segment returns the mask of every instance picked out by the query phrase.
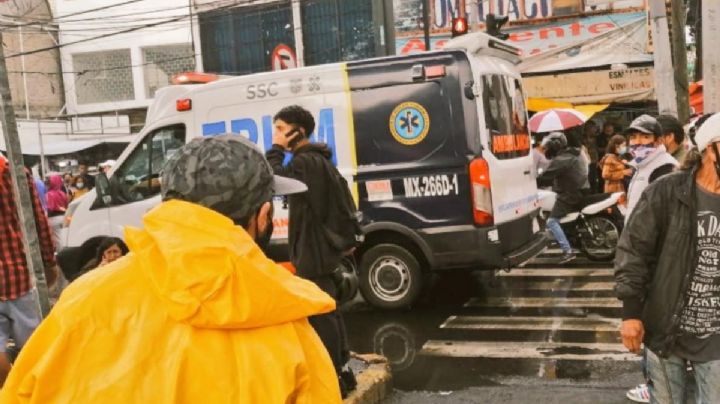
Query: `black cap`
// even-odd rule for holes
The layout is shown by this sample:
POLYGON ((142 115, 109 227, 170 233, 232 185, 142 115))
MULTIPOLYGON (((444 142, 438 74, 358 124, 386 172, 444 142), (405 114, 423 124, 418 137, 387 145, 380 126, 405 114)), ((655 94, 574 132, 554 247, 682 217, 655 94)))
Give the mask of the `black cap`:
POLYGON ((658 121, 650 115, 644 114, 632 121, 630 125, 624 132, 625 135, 635 132, 639 132, 647 134, 651 134, 659 137, 663 135, 663 131, 662 127, 658 121))

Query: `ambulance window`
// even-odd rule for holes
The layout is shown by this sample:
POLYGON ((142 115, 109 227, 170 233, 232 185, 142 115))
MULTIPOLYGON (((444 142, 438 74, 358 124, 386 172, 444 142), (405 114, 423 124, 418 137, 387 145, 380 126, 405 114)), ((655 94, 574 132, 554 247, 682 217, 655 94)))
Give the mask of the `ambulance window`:
POLYGON ((499 159, 510 159, 528 155, 530 150, 530 138, 527 123, 527 117, 524 96, 519 81, 506 76, 498 75, 490 75, 482 77, 483 91, 483 103, 486 126, 490 134, 489 145, 493 155, 499 159))
POLYGON ((160 174, 162 167, 169 157, 185 144, 185 125, 174 125, 157 129, 149 134, 137 147, 119 169, 115 172, 111 181, 113 191, 113 204, 121 204, 139 201, 155 196, 160 192, 160 174))

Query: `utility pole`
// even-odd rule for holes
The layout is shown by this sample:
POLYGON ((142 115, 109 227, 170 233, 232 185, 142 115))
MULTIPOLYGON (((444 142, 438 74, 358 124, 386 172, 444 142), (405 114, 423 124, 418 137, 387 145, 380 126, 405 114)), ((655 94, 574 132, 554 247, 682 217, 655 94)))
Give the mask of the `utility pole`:
POLYGON ((677 96, 675 82, 675 73, 673 67, 673 61, 670 43, 670 39, 665 5, 665 0, 649 0, 654 52, 654 68, 656 95, 660 114, 666 114, 678 116, 677 96))
POLYGON ((687 17, 685 7, 685 2, 682 0, 671 0, 671 25, 672 29, 671 36, 672 41, 673 63, 675 75, 674 83, 677 100, 677 118, 684 123, 689 119, 690 114, 688 85, 687 54, 686 33, 687 17))
POLYGON ((707 0, 702 2, 702 37, 706 42, 702 49, 703 53, 702 61, 703 83, 704 113, 711 113, 720 112, 720 49, 717 45, 713 46, 709 46, 710 41, 717 39, 720 34, 720 2, 707 0))
MULTIPOLYGON (((35 217, 29 186, 35 184, 29 184, 24 167, 14 110, 11 96, 4 53, 0 48, 0 119, 7 151, 11 176, 13 180, 13 189, 20 222, 23 226, 23 243, 29 271, 34 274, 35 284, 39 294, 38 309, 44 319, 50 309, 47 282, 45 276, 35 217)), ((2 43, 2 32, 0 32, 0 43, 2 43)))
POLYGON ((429 0, 422 0, 423 24, 424 34, 425 50, 430 52, 431 48, 430 27, 431 23, 430 14, 430 4, 429 0))

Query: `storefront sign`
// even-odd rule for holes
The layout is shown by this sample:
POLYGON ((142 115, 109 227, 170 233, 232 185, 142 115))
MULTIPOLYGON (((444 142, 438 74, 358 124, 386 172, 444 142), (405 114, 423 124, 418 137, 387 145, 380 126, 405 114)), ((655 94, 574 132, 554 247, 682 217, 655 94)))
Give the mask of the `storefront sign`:
MULTIPOLYGON (((593 38, 615 29, 646 18, 644 12, 619 14, 603 15, 538 25, 523 27, 516 27, 504 31, 510 34, 509 41, 521 48, 525 56, 534 55, 555 48, 561 47, 593 38)), ((396 39, 396 50, 398 54, 407 54, 425 51, 424 40, 421 36, 396 39)), ((450 39, 449 35, 432 37, 432 49, 440 49, 450 39)))
POLYGON ((560 75, 547 75, 527 77, 523 79, 524 87, 529 97, 550 99, 558 101, 564 101, 576 103, 607 103, 620 100, 625 101, 637 101, 649 99, 653 93, 654 85, 653 68, 648 66, 618 70, 608 70, 571 73, 564 73, 560 75))

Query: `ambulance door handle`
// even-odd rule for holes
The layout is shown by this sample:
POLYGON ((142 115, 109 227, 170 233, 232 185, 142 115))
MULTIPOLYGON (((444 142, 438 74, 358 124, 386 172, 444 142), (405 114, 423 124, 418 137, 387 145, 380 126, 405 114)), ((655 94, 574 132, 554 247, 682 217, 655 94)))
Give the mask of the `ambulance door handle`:
POLYGON ((527 170, 522 174, 527 175, 531 175, 531 170, 527 170))

